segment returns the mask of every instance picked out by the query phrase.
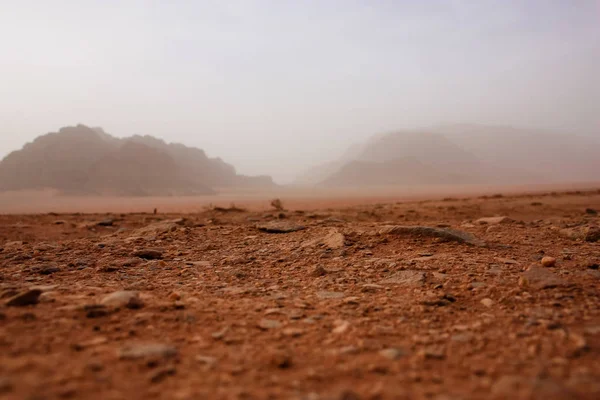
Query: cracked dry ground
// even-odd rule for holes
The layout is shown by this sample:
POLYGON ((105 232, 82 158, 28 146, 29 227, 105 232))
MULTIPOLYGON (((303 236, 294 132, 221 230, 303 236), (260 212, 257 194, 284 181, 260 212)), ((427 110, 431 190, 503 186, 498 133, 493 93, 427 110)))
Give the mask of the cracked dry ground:
POLYGON ((170 214, 0 216, 0 398, 29 399, 85 398, 90 399, 375 399, 600 398, 600 284, 598 231, 600 192, 592 192, 399 203, 314 212, 263 213, 225 210, 183 215, 170 214), (386 225, 423 226, 464 231, 483 241, 473 245, 422 235, 422 231, 384 229, 386 225), (295 224, 306 229, 276 235, 263 229, 294 230, 295 224), (508 216, 484 221, 478 218, 508 216))

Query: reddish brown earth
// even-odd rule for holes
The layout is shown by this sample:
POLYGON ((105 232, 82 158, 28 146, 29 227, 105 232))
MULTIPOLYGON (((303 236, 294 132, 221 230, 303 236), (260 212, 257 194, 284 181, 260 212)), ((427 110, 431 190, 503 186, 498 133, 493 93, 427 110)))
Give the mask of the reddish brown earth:
POLYGON ((368 205, 317 211, 260 212, 208 210, 192 214, 57 214, 0 216, 0 398, 15 399, 338 399, 600 399, 600 246, 598 242, 600 191, 539 195, 514 195, 368 205), (459 230, 473 235, 475 245, 451 241, 453 232, 443 231, 442 238, 419 235, 432 230, 384 229, 387 225, 420 226, 459 230), (477 218, 507 216, 501 223, 477 223, 477 218), (292 230, 298 224, 306 229, 276 234, 264 230, 292 230))

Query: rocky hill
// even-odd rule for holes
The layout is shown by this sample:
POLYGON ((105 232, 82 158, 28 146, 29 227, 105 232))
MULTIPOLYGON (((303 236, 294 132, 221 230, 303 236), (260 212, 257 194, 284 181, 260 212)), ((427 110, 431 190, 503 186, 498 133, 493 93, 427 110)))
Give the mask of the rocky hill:
POLYGON ((62 128, 57 132, 41 136, 21 149, 10 154, 0 162, 0 190, 56 189, 64 193, 79 194, 150 195, 176 195, 215 194, 215 188, 226 187, 270 186, 275 185, 269 176, 249 177, 237 174, 235 168, 218 158, 209 158, 203 150, 178 144, 170 144, 150 136, 135 136, 123 139, 115 138, 99 128, 92 128, 82 125, 62 128))
POLYGON ((504 127, 494 127, 478 125, 452 125, 417 131, 406 131, 374 136, 361 145, 353 145, 350 152, 352 157, 345 156, 340 159, 311 168, 297 180, 297 184, 317 184, 325 186, 353 186, 411 184, 512 184, 587 182, 597 181, 600 168, 600 144, 588 138, 504 127))

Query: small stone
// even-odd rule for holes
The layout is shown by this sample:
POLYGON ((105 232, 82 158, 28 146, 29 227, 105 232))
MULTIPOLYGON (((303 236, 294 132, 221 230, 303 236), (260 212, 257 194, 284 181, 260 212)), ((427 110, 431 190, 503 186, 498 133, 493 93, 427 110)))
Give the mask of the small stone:
POLYGON ((19 307, 37 304, 39 302, 39 298, 43 291, 39 289, 31 289, 24 292, 18 294, 8 299, 5 304, 8 306, 15 306, 19 307))
POLYGON ((445 353, 443 347, 439 346, 430 346, 423 349, 419 352, 420 356, 426 359, 438 359, 438 360, 446 358, 445 353))
POLYGON ((118 262, 119 267, 120 266, 123 267, 132 267, 138 265, 142 262, 139 258, 128 258, 118 262))
POLYGON ((493 306, 494 305, 494 301, 492 299, 488 298, 485 298, 481 300, 481 304, 489 308, 493 306))
POLYGON ((496 258, 495 260, 504 264, 511 265, 517 264, 518 263, 516 260, 507 258, 496 258))
POLYGON ((397 348, 387 348, 389 349, 384 349, 379 352, 380 355, 388 359, 392 360, 396 360, 404 356, 405 354, 406 353, 402 350, 397 348))
POLYGON ((207 267, 212 267, 212 263, 209 261, 189 261, 185 264, 188 265, 198 267, 204 267, 209 268, 207 267))
POLYGON ((556 258, 548 256, 546 256, 541 259, 541 265, 545 267, 554 267, 556 264, 556 258))
POLYGON ((104 344, 108 342, 108 339, 105 337, 96 337, 73 345, 74 350, 80 351, 84 349, 93 347, 98 346, 104 344))
POLYGON ((280 328, 282 324, 278 321, 277 320, 265 319, 261 319, 258 324, 259 329, 267 330, 280 328))
POLYGON ((173 301, 176 301, 181 300, 181 294, 177 292, 171 292, 169 296, 169 299, 173 301))
POLYGON ((61 270, 58 266, 54 265, 43 265, 38 267, 34 267, 34 269, 38 274, 45 275, 50 275, 57 272, 60 272, 61 270))
POLYGON ((472 282, 468 284, 469 289, 478 289, 483 288, 487 286, 485 282, 472 282))
POLYGON ((321 299, 339 299, 344 297, 344 293, 340 292, 324 291, 320 291, 318 292, 317 293, 317 297, 321 299))
POLYGON ((167 377, 175 375, 176 371, 177 370, 173 367, 167 367, 163 368, 159 368, 158 370, 154 371, 150 374, 149 379, 151 383, 157 383, 162 381, 167 377))
POLYGON ((350 325, 350 322, 348 321, 339 320, 335 322, 335 327, 332 331, 332 333, 336 334, 340 334, 345 332, 349 329, 350 325))
POLYGON ((105 219, 107 220, 103 220, 96 223, 97 226, 102 226, 106 227, 113 226, 114 222, 114 220, 110 219, 105 219))
POLYGON ((426 275, 424 272, 420 271, 408 270, 403 270, 405 271, 400 271, 392 275, 386 279, 381 282, 387 284, 395 284, 409 286, 421 286, 425 283, 426 275))
POLYGON ((484 225, 493 225, 506 223, 511 222, 510 218, 506 216, 500 216, 498 217, 489 217, 481 218, 475 221, 477 224, 484 225))
POLYGON ((327 272, 323 267, 319 265, 320 266, 315 266, 311 273, 311 276, 315 277, 319 277, 323 276, 327 274, 327 272))
POLYGON ((86 317, 89 318, 98 318, 106 316, 110 314, 109 310, 107 310, 106 306, 99 304, 90 304, 92 305, 87 305, 83 308, 86 313, 86 317))
POLYGON ((163 251, 156 249, 143 249, 141 250, 135 251, 132 255, 139 258, 150 260, 162 259, 163 255, 163 251))
POLYGON ((354 296, 344 297, 343 302, 345 304, 354 305, 358 305, 359 303, 360 298, 356 296, 354 296))
POLYGON ((327 248, 334 249, 336 249, 343 248, 345 244, 345 237, 342 233, 335 231, 334 231, 329 234, 323 239, 323 242, 327 248))
POLYGON ((598 213, 598 211, 594 209, 590 208, 586 208, 585 213, 589 215, 597 215, 598 213))
POLYGON ((285 336, 294 337, 298 337, 302 336, 305 332, 304 330, 297 328, 286 328, 282 330, 282 332, 285 336))
POLYGON ((205 364, 209 366, 213 366, 217 363, 217 359, 214 357, 209 356, 197 355, 195 358, 195 360, 202 364, 205 364))
POLYGON ((150 357, 167 358, 171 358, 177 355, 178 353, 177 349, 173 346, 159 343, 148 343, 146 344, 137 344, 125 346, 119 350, 118 354, 119 358, 131 360, 150 357))
POLYGON ((270 355, 270 363, 274 366, 280 369, 286 369, 292 367, 292 357, 288 352, 284 351, 276 351, 270 355))
POLYGON ((139 292, 135 291, 117 291, 105 296, 101 301, 100 304, 104 306, 111 307, 126 307, 132 309, 138 309, 143 307, 143 302, 139 296, 139 292))

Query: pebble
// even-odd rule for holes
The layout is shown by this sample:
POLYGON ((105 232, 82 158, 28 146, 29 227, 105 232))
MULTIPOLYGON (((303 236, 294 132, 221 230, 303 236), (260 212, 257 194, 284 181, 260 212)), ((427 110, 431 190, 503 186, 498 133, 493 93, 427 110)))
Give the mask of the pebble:
POLYGON ((488 225, 492 225, 506 223, 511 221, 510 217, 504 216, 500 216, 498 217, 489 217, 481 218, 475 221, 478 224, 483 225, 487 224, 488 225))
POLYGON ((380 355, 388 359, 392 360, 396 360, 404 356, 405 354, 406 353, 402 350, 397 348, 389 348, 379 351, 380 355))
POLYGON ((327 271, 323 267, 319 265, 320 266, 315 266, 311 273, 311 276, 315 277, 319 277, 323 276, 327 274, 327 271))
POLYGON ((150 260, 162 259, 163 255, 162 251, 158 249, 142 249, 134 252, 133 252, 132 256, 140 258, 150 260))
POLYGON ((177 370, 173 367, 164 367, 150 373, 149 378, 150 382, 152 383, 156 383, 160 382, 166 378, 175 375, 176 371, 177 370))
POLYGON ((404 270, 396 273, 386 279, 382 281, 382 283, 391 284, 396 284, 410 286, 421 286, 425 283, 426 275, 423 271, 408 270, 404 270))
POLYGON ((177 348, 170 345, 158 343, 148 343, 144 344, 135 344, 122 347, 118 352, 119 359, 126 359, 131 360, 149 357, 172 358, 178 354, 177 348))
POLYGON ((335 231, 327 235, 323 240, 323 242, 327 248, 334 249, 336 249, 343 248, 345 244, 345 237, 342 233, 335 231))
POLYGON ((546 256, 541 259, 541 265, 545 267, 554 267, 556 264, 556 258, 548 256, 546 256))
POLYGON ((135 291, 117 291, 105 296, 100 302, 100 304, 105 306, 112 307, 126 307, 132 309, 138 309, 144 306, 143 302, 139 296, 139 292, 135 291))
POLYGON ((332 333, 336 334, 340 334, 345 332, 349 329, 350 325, 350 321, 347 321, 339 320, 335 322, 335 326, 333 330, 332 329, 332 333))
POLYGON ((345 297, 344 293, 340 292, 326 291, 320 291, 318 292, 317 293, 317 297, 321 299, 339 299, 345 297))
POLYGON ((445 354, 443 347, 439 346, 430 346, 421 350, 419 353, 420 356, 427 359, 443 359, 446 357, 445 354))
POLYGON ((281 327, 282 323, 276 320, 266 319, 261 319, 258 324, 258 328, 265 330, 276 329, 281 327))
POLYGON ((10 298, 5 302, 6 306, 14 306, 18 307, 32 305, 39 303, 39 298, 43 291, 39 289, 31 289, 24 292, 18 294, 10 298))
POLYGON ((43 266, 34 267, 35 271, 41 275, 50 275, 57 272, 60 272, 61 270, 58 266, 54 265, 41 265, 43 266))
POLYGON ((494 305, 494 301, 492 299, 488 298, 485 298, 481 300, 481 304, 489 308, 493 306, 494 305))
POLYGON ((274 366, 280 369, 286 369, 292 367, 292 356, 287 352, 282 350, 280 351, 276 351, 270 355, 270 363, 274 366))
POLYGON ((285 336, 294 337, 298 337, 302 336, 305 332, 305 331, 299 328, 286 328, 282 330, 282 332, 285 336))
POLYGON ((200 363, 205 364, 211 366, 215 365, 217 363, 217 359, 215 357, 209 356, 197 355, 194 359, 200 363))

